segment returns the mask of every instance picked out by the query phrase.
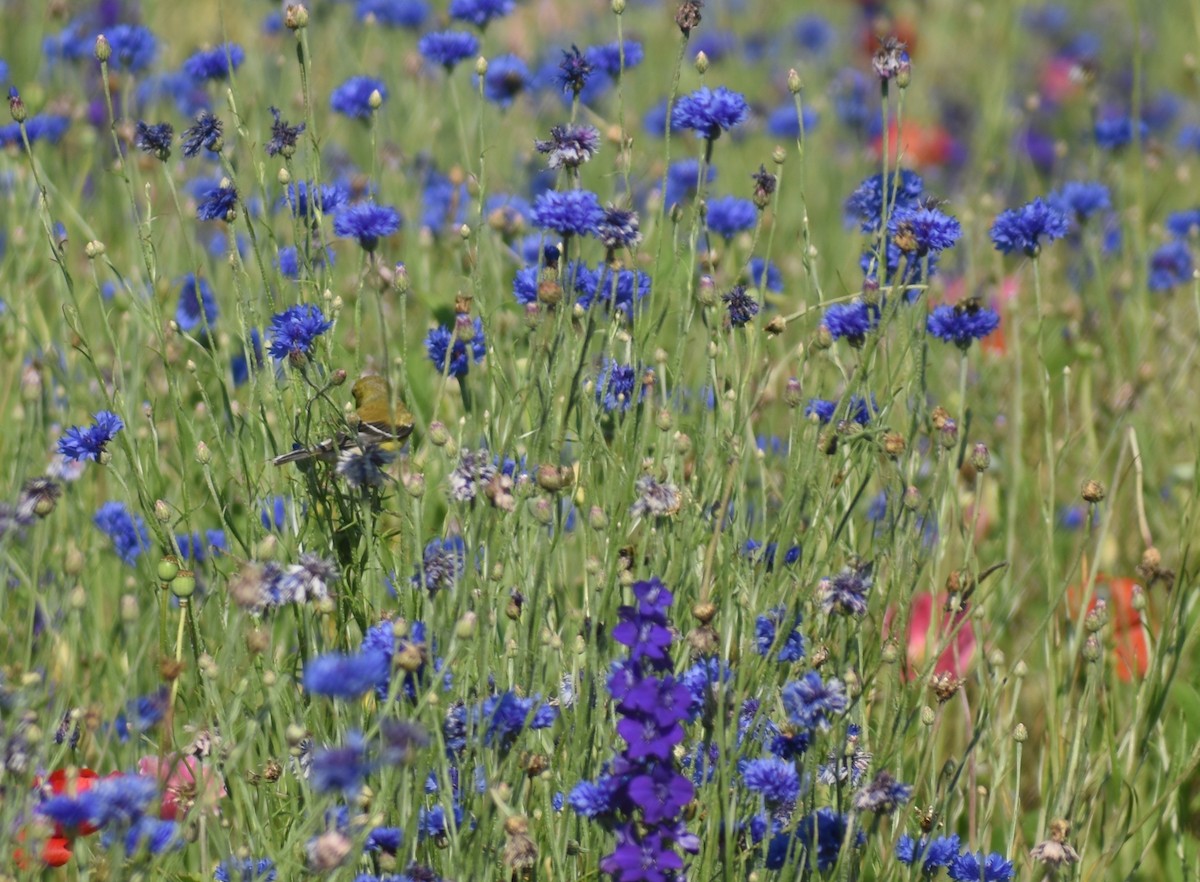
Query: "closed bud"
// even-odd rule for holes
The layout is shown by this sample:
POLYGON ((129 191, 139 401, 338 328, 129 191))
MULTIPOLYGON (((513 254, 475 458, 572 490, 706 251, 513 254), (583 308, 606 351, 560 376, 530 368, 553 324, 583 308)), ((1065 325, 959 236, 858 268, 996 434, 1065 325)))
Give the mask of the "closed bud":
POLYGON ((164 556, 159 562, 157 566, 156 574, 161 582, 168 583, 172 581, 178 574, 180 570, 179 560, 174 556, 164 556))
POLYGON ((703 625, 708 625, 715 617, 718 611, 717 607, 713 602, 697 602, 692 609, 692 615, 703 625))
POLYGON ((1085 642, 1082 651, 1082 655, 1085 660, 1090 663, 1095 663, 1099 661, 1102 656, 1102 647, 1099 639, 1096 634, 1090 634, 1085 642))
POLYGON ((378 89, 374 89, 368 97, 368 106, 372 111, 377 110, 382 106, 383 100, 382 94, 378 89))
POLYGON ((528 508, 531 515, 536 521, 547 526, 553 523, 554 511, 554 507, 550 500, 544 497, 536 497, 529 500, 528 508))
POLYGON ((898 643, 894 640, 889 640, 884 643, 881 653, 881 658, 884 663, 889 664, 895 664, 899 659, 900 652, 898 643))
POLYGON ((207 465, 211 463, 212 457, 211 451, 208 446, 203 440, 197 443, 196 456, 196 461, 202 465, 207 465))
POLYGON ((711 307, 716 305, 718 301, 718 296, 714 280, 708 275, 703 275, 700 279, 697 288, 697 300, 700 305, 706 307, 711 307))
POLYGON ((107 64, 112 55, 112 48, 110 42, 104 34, 99 34, 96 38, 94 48, 94 57, 102 64, 107 64))
POLYGON ((990 452, 987 446, 982 443, 976 443, 973 448, 970 460, 971 464, 977 472, 984 472, 990 467, 991 461, 990 452))
POLYGON ((612 12, 617 15, 622 15, 626 7, 626 0, 612 0, 611 5, 612 12))
POLYGON ((766 324, 764 330, 770 336, 778 336, 786 330, 787 323, 786 318, 781 315, 775 315, 766 324))
POLYGON ((665 407, 658 410, 656 416, 656 425, 659 430, 664 432, 669 431, 674 427, 674 417, 670 409, 665 407))
POLYGON ((401 262, 396 262, 392 280, 393 288, 396 292, 402 295, 407 294, 411 287, 411 281, 405 263, 401 262))
POLYGON ((291 183, 291 175, 289 171, 286 167, 281 167, 277 174, 277 180, 279 184, 286 186, 291 183))
POLYGON ((947 419, 939 431, 939 439, 942 446, 947 449, 952 449, 958 444, 958 429, 957 422, 952 419, 947 419))
POLYGON ((797 70, 793 68, 788 71, 787 80, 787 85, 789 90, 793 95, 797 94, 802 90, 803 86, 802 80, 797 70))
POLYGON ((1135 584, 1132 592, 1131 603, 1131 607, 1139 613, 1145 611, 1147 604, 1147 598, 1146 593, 1141 586, 1135 584))
POLYGON ((884 434, 882 442, 884 451, 886 455, 894 459, 903 454, 907 446, 905 438, 898 432, 891 431, 884 434))
POLYGON ((170 519, 171 515, 170 508, 164 500, 160 499, 154 503, 153 512, 155 519, 164 523, 170 519))
POLYGON ((477 622, 477 617, 475 613, 468 611, 461 616, 455 626, 455 635, 458 640, 469 640, 474 636, 477 622))
POLYGON ((789 408, 797 408, 803 401, 803 395, 802 386, 799 380, 795 377, 790 377, 786 384, 783 397, 785 402, 789 408))
POLYGON ((296 748, 300 746, 304 740, 308 737, 308 733, 305 728, 295 723, 287 725, 285 732, 285 740, 290 748, 296 748))
POLYGON ((431 443, 438 447, 445 446, 451 439, 450 433, 444 423, 440 421, 434 421, 429 425, 428 432, 428 437, 431 443))
POLYGON ((65 574, 73 576, 79 575, 83 570, 86 564, 85 558, 82 552, 79 548, 73 546, 67 549, 63 566, 65 574))
POLYGON ((825 324, 818 325, 818 327, 812 343, 813 347, 818 350, 829 350, 833 345, 834 339, 830 330, 825 324))
POLYGON ((936 713, 932 707, 925 705, 920 712, 920 719, 923 725, 930 726, 936 721, 936 713))
POLYGON ((1012 736, 1013 740, 1020 744, 1022 744, 1026 742, 1028 738, 1028 732, 1026 726, 1022 723, 1017 723, 1013 729, 1012 736))
POLYGON ((121 596, 120 605, 120 615, 123 622, 127 624, 132 624, 136 622, 139 616, 139 607, 138 598, 132 594, 126 594, 121 596))
POLYGON ((602 531, 608 527, 609 521, 608 517, 602 508, 598 506, 593 506, 589 509, 588 516, 588 523, 594 529, 602 531))
POLYGON ((709 59, 707 55, 704 51, 699 51, 695 58, 695 67, 698 73, 702 75, 706 73, 709 67, 709 59))
POLYGON ((484 56, 479 56, 476 61, 475 66, 475 72, 478 76, 482 77, 486 75, 488 68, 488 62, 484 56))
POLYGON ((772 155, 772 161, 777 165, 781 165, 785 162, 787 154, 785 149, 781 145, 777 145, 773 148, 772 155))
POLYGON ((1084 500, 1090 504, 1096 504, 1102 501, 1106 496, 1106 489, 1102 483, 1093 479, 1085 482, 1081 489, 1081 495, 1084 500))
POLYGON ((290 4, 286 7, 285 16, 285 26, 290 30, 295 31, 303 29, 308 26, 309 18, 309 14, 307 8, 301 4, 290 4))
POLYGON ((419 472, 413 472, 407 474, 402 477, 402 483, 407 494, 414 499, 422 498, 425 492, 426 486, 424 474, 419 472))
POLYGON ((104 243, 98 240, 91 240, 85 244, 84 250, 85 256, 89 259, 94 259, 105 254, 106 250, 104 243))
POLYGON ((27 117, 27 109, 18 92, 15 86, 10 87, 9 98, 10 114, 13 120, 19 124, 24 122, 27 117))

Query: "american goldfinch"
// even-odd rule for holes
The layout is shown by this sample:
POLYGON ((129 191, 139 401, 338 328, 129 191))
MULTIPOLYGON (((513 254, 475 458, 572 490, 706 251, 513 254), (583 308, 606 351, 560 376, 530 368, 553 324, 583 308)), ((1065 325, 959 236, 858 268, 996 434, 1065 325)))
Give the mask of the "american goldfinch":
POLYGON ((300 448, 278 456, 272 461, 276 465, 318 459, 329 461, 337 460, 339 453, 356 447, 395 450, 413 432, 413 416, 399 399, 393 403, 387 379, 377 375, 366 375, 357 380, 351 390, 356 407, 357 424, 353 426, 355 432, 340 433, 336 438, 328 439, 310 448, 300 448))

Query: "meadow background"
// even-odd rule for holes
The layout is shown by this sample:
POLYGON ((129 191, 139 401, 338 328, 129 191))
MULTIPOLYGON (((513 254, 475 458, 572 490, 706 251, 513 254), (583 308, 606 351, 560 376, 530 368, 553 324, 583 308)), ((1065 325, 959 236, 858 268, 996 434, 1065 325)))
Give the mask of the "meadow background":
POLYGON ((1191 393, 1197 386, 1200 109, 1197 3, 772 3, 525 0, 316 0, 304 11, 267 3, 101 3, 5 3, 0 68, 13 122, 0 128, 0 471, 0 874, 19 879, 722 879, 1187 879, 1196 875, 1200 749, 1192 581, 1198 447, 1191 393), (357 432, 359 416, 402 423, 406 441, 276 466, 273 457, 357 432), (396 397, 357 408, 350 389, 361 375, 383 375, 396 397))

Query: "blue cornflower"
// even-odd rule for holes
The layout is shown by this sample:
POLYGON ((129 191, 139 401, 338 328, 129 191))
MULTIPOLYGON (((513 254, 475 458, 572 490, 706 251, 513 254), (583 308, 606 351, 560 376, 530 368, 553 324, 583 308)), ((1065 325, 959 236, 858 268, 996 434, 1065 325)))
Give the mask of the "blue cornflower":
POLYGON ((1111 209, 1111 199, 1108 187, 1098 182, 1071 181, 1064 184, 1061 189, 1050 193, 1047 197, 1047 201, 1077 224, 1081 224, 1094 214, 1111 209))
POLYGON ((709 230, 728 239, 740 232, 751 229, 754 225, 757 218, 757 209, 752 201, 732 196, 724 196, 707 200, 706 225, 709 230))
POLYGON ((398 230, 402 223, 402 217, 397 210, 389 206, 380 206, 373 203, 365 202, 352 205, 338 213, 334 221, 334 231, 337 236, 357 239, 361 247, 368 252, 374 251, 380 238, 390 235, 398 230))
POLYGON ((809 135, 816 129, 820 119, 817 111, 807 106, 802 107, 803 132, 800 124, 802 119, 797 116, 795 105, 791 103, 786 103, 779 106, 768 115, 765 124, 765 130, 769 135, 779 138, 798 138, 809 135))
POLYGON ((511 54, 505 54, 489 60, 483 83, 484 95, 486 99, 503 107, 508 107, 516 96, 529 87, 531 80, 530 72, 525 62, 518 56, 511 54))
POLYGON ((452 589, 464 572, 466 556, 464 540, 459 536, 451 536, 444 539, 433 538, 424 548, 421 563, 417 566, 411 579, 411 584, 416 588, 424 587, 431 596, 438 592, 452 589))
POLYGON ((639 220, 637 212, 610 205, 604 209, 603 217, 598 225, 596 235, 609 251, 615 251, 619 249, 634 249, 640 243, 642 238, 639 228, 639 220))
POLYGON ((377 445, 369 444, 364 447, 350 447, 339 452, 336 469, 336 473, 346 480, 347 484, 354 489, 361 489, 381 486, 390 478, 384 468, 395 459, 395 452, 384 449, 377 445))
POLYGON ((484 746, 498 745, 502 747, 510 746, 515 737, 523 730, 533 708, 534 699, 520 697, 509 690, 497 696, 491 696, 484 700, 479 709, 480 722, 484 724, 482 740, 484 746))
POLYGON ((815 729, 828 730, 832 723, 831 718, 844 712, 849 704, 842 682, 834 678, 825 683, 818 672, 812 671, 800 680, 791 682, 784 686, 781 695, 783 706, 791 722, 810 730, 815 729))
POLYGON ((768 807, 788 807, 793 806, 800 793, 800 779, 795 764, 772 757, 754 760, 746 763, 741 770, 743 784, 750 791, 761 794, 768 807))
POLYGON ((391 663, 391 657, 380 652, 365 651, 352 655, 332 653, 310 659, 304 666, 303 679, 304 689, 311 694, 323 695, 344 699, 356 699, 374 690, 379 681, 387 678, 391 663))
POLYGON ((900 250, 911 257, 923 258, 931 254, 935 255, 954 246, 961 239, 962 231, 958 220, 934 208, 918 206, 896 209, 889 218, 888 231, 893 241, 900 250))
POLYGON ((1181 127, 1175 143, 1180 150, 1187 151, 1200 152, 1200 125, 1187 125, 1181 127))
POLYGON ((855 69, 845 69, 840 72, 831 84, 834 110, 840 123, 853 132, 864 137, 869 133, 873 123, 877 118, 877 109, 871 100, 872 96, 871 84, 865 75, 855 69))
MULTIPOLYGON (((833 400, 815 399, 809 399, 804 411, 805 417, 816 416, 820 423, 827 423, 831 421, 837 410, 838 402, 833 400)), ((849 418, 863 425, 869 423, 873 412, 877 409, 874 404, 873 395, 870 403, 859 396, 852 395, 849 401, 848 414, 849 418)))
POLYGON ((272 129, 272 137, 265 146, 265 151, 268 156, 283 155, 286 159, 294 154, 300 135, 306 130, 306 123, 301 123, 294 126, 282 118, 279 110, 273 106, 268 109, 273 116, 272 129))
MULTIPOLYGON (((388 854, 395 855, 403 844, 403 829, 398 827, 381 827, 373 828, 364 842, 363 849, 366 852, 382 851, 388 854)), ((353 882, 364 882, 363 876, 358 876, 353 882)), ((375 878, 369 876, 364 879, 371 880, 375 878)))
POLYGON ((822 54, 826 52, 837 36, 834 26, 826 18, 814 13, 805 16, 797 20, 793 26, 792 35, 796 43, 803 49, 812 54, 822 54))
POLYGON ((726 306, 730 324, 734 327, 743 327, 750 322, 759 311, 760 307, 756 299, 750 294, 745 286, 737 285, 721 297, 726 306))
POLYGON ((859 811, 869 811, 879 814, 893 814, 898 807, 908 802, 913 786, 900 783, 888 771, 880 770, 871 782, 855 794, 853 802, 854 808, 859 811))
POLYGON ((995 248, 1005 254, 1021 251, 1030 257, 1037 257, 1043 241, 1052 241, 1066 235, 1070 225, 1066 215, 1039 196, 1020 208, 1007 210, 998 215, 994 222, 990 232, 995 248))
POLYGON ((481 29, 485 29, 492 19, 508 16, 514 10, 514 0, 451 0, 448 11, 450 18, 470 23, 481 29))
POLYGON ((478 38, 468 32, 449 30, 429 33, 422 36, 418 43, 418 50, 427 62, 441 65, 449 71, 460 62, 477 55, 479 48, 478 38))
MULTIPOLYGON (((1097 145, 1103 149, 1110 150, 1119 150, 1132 142, 1134 135, 1134 125, 1130 117, 1122 115, 1114 115, 1101 118, 1094 124, 1094 135, 1097 145)), ((1149 131, 1144 121, 1138 121, 1138 132, 1139 140, 1144 139, 1149 131)))
POLYGON ((93 519, 94 524, 109 537, 119 557, 128 565, 134 565, 139 555, 149 547, 149 536, 144 520, 139 516, 130 515, 122 503, 111 500, 100 507, 93 519))
POLYGON ((105 410, 95 413, 93 425, 86 427, 74 427, 68 428, 58 443, 57 450, 66 459, 72 461, 92 460, 96 462, 105 451, 107 443, 125 426, 122 419, 113 412, 105 410))
POLYGON ((572 189, 564 191, 548 190, 538 195, 533 207, 531 218, 534 225, 555 231, 561 236, 578 235, 591 235, 597 233, 605 215, 596 194, 587 190, 572 189))
POLYGON ((625 412, 635 403, 640 402, 644 397, 645 387, 639 380, 638 372, 633 365, 623 365, 613 359, 604 357, 595 382, 595 400, 609 412, 625 412))
POLYGON ((457 332, 443 326, 431 329, 426 337, 425 344, 428 357, 438 371, 447 369, 447 358, 449 358, 448 373, 460 379, 467 375, 471 359, 477 364, 482 360, 486 352, 485 338, 481 320, 477 316, 470 327, 475 331, 466 343, 457 332), (468 341, 470 346, 470 355, 467 350, 468 341))
MULTIPOLYGON (((152 855, 159 854, 169 849, 182 849, 186 843, 177 823, 169 820, 163 820, 143 815, 134 820, 124 834, 124 847, 126 855, 133 855, 143 850, 152 855)), ((106 835, 101 844, 110 843, 112 838, 106 835)))
POLYGON ((130 823, 142 815, 159 795, 159 782, 152 777, 139 775, 122 775, 103 779, 95 783, 85 794, 92 805, 91 822, 99 827, 117 823, 130 823))
POLYGON ((294 216, 308 218, 313 206, 325 214, 333 214, 349 200, 350 192, 346 186, 337 182, 314 186, 311 182, 299 181, 288 185, 285 195, 280 198, 278 206, 288 206, 294 216))
POLYGON ((319 793, 341 792, 349 796, 356 792, 370 768, 363 739, 359 733, 351 732, 347 736, 345 745, 316 752, 313 756, 310 772, 310 780, 314 789, 319 793))
POLYGON ((1014 866, 1001 855, 993 852, 984 857, 983 852, 974 853, 966 851, 954 858, 947 869, 948 877, 955 882, 1008 882, 1014 875, 1014 866))
POLYGON ((593 68, 591 64, 577 46, 573 45, 570 50, 562 50, 563 57, 558 66, 558 71, 553 78, 563 91, 577 96, 582 92, 588 81, 593 68))
MULTIPOLYGON (((824 871, 836 863, 849 826, 847 816, 836 813, 832 808, 824 807, 801 819, 794 832, 777 833, 769 842, 765 862, 767 869, 780 870, 793 855, 806 854, 805 866, 812 866, 814 856, 809 853, 815 843, 816 850, 815 861, 818 870, 824 871)), ((864 835, 861 830, 851 844, 859 844, 863 839, 864 835)))
POLYGON ((271 341, 267 352, 276 359, 288 358, 299 363, 303 363, 315 344, 316 338, 332 327, 332 321, 326 320, 320 308, 310 304, 297 304, 272 317, 269 329, 271 341))
POLYGON ((223 127, 221 120, 205 109, 194 120, 193 125, 182 133, 182 151, 185 157, 193 157, 197 155, 202 147, 212 153, 219 153, 223 145, 222 131, 223 127))
POLYGON ((922 869, 926 875, 933 875, 940 867, 948 867, 958 855, 961 844, 959 836, 954 834, 933 839, 924 850, 924 859, 922 863, 922 869))
POLYGON ((429 5, 423 0, 358 0, 356 7, 356 17, 360 20, 365 20, 371 17, 377 22, 386 26, 417 29, 423 24, 430 12, 429 5))
POLYGON ((877 307, 871 307, 861 300, 850 303, 834 304, 827 308, 822 320, 822 326, 828 330, 834 341, 844 337, 854 347, 862 347, 868 332, 874 329, 879 319, 879 311, 877 307))
POLYGON ((194 274, 189 273, 184 278, 180 291, 180 298, 175 317, 176 322, 181 330, 189 333, 198 328, 206 331, 211 329, 219 314, 217 303, 211 287, 203 278, 198 279, 194 274))
MULTIPOLYGON (((666 178, 666 191, 664 195, 664 205, 668 207, 684 201, 696 193, 699 179, 700 163, 698 159, 685 159, 672 163, 668 168, 666 178)), ((716 169, 710 164, 705 167, 705 181, 709 183, 713 182, 717 175, 716 169)))
POLYGON ((243 63, 245 56, 243 48, 235 43, 227 42, 208 50, 201 50, 189 57, 183 64, 183 71, 195 82, 228 79, 231 73, 243 63))
POLYGON ((552 126, 550 133, 550 138, 545 140, 535 139, 534 144, 537 151, 548 155, 547 166, 552 169, 563 167, 575 169, 592 158, 599 149, 600 136, 598 130, 588 125, 567 124, 552 126))
POLYGON ((868 570, 864 568, 851 568, 847 567, 836 575, 822 579, 819 584, 818 591, 823 610, 828 616, 836 613, 861 617, 867 612, 867 595, 872 583, 868 570))
POLYGON ((248 382, 251 368, 258 369, 262 367, 262 355, 261 334, 257 328, 251 328, 248 344, 241 350, 232 355, 230 360, 231 372, 235 387, 248 382))
POLYGON ((1158 247, 1150 257, 1148 286, 1150 290, 1159 291, 1168 290, 1178 285, 1186 284, 1192 281, 1193 271, 1193 261, 1187 243, 1179 238, 1158 247))
POLYGON ((197 218, 201 220, 221 220, 230 222, 235 218, 238 201, 238 192, 232 184, 222 182, 221 186, 209 189, 203 193, 201 201, 197 204, 197 218))
POLYGON ((135 72, 143 71, 152 64, 157 53, 157 40, 153 32, 143 26, 124 24, 118 24, 102 32, 111 46, 111 55, 108 61, 110 67, 135 72))
POLYGON ((862 233, 876 233, 881 229, 885 197, 890 211, 913 208, 918 206, 923 187, 923 179, 913 171, 889 172, 886 194, 881 173, 864 180, 844 202, 844 213, 848 227, 857 223, 862 233))
POLYGON ((273 861, 267 858, 255 859, 230 857, 219 864, 214 872, 214 882, 275 882, 277 875, 273 861))
POLYGON ((973 341, 986 337, 999 327, 1000 317, 998 313, 973 301, 953 305, 941 304, 933 310, 927 319, 927 329, 930 334, 946 342, 952 342, 965 352, 973 341))
POLYGON ((1168 216, 1165 225, 1166 229, 1173 235, 1180 238, 1189 238, 1200 231, 1200 207, 1173 213, 1168 216))
POLYGON ((749 259, 748 274, 752 286, 760 289, 764 289, 774 292, 781 292, 783 288, 783 280, 781 272, 775 262, 759 257, 753 257, 749 259))
POLYGON ((716 139, 721 133, 741 125, 748 118, 749 108, 745 98, 740 94, 721 86, 714 90, 703 87, 679 100, 672 109, 671 123, 674 127, 690 129, 709 141, 716 139))
MULTIPOLYGON (((585 57, 595 70, 603 73, 613 78, 617 78, 621 72, 621 55, 622 43, 614 43, 592 46, 585 49, 585 57)), ((626 39, 623 44, 624 54, 624 70, 628 70, 639 65, 644 57, 644 52, 641 42, 626 39)))
MULTIPOLYGON (((783 622, 783 611, 780 607, 756 618, 755 633, 756 650, 760 656, 768 657, 776 643, 778 626, 783 622)), ((799 628, 801 617, 797 614, 793 620, 793 626, 776 654, 776 660, 780 663, 788 663, 802 660, 805 655, 803 636, 799 628)), ((784 561, 790 564, 796 561, 786 559, 792 555, 790 550, 784 561)))
POLYGON ((650 293, 651 281, 649 275, 639 270, 623 269, 616 271, 614 285, 614 272, 609 266, 601 266, 594 270, 572 261, 566 275, 573 272, 575 277, 574 288, 578 295, 576 302, 582 309, 587 309, 598 300, 610 311, 619 312, 625 320, 632 320, 639 303, 650 293))
POLYGON ((376 90, 385 102, 389 94, 383 81, 372 77, 359 75, 351 77, 332 91, 330 99, 330 107, 336 112, 351 117, 365 120, 370 118, 375 111, 370 105, 371 96, 376 90))
POLYGON ((135 132, 135 143, 138 148, 164 162, 169 158, 175 129, 168 123, 148 124, 140 120, 136 123, 135 132))
POLYGON ((596 782, 580 781, 571 791, 567 798, 567 804, 579 815, 590 820, 611 813, 614 808, 613 801, 616 794, 616 782, 608 776, 601 776, 596 782))

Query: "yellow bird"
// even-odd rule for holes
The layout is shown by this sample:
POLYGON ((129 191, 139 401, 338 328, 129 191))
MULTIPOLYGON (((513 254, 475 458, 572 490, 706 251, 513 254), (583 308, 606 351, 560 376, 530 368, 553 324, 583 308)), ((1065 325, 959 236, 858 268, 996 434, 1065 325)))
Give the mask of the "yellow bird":
POLYGON ((413 431, 414 421, 411 413, 400 400, 393 401, 387 379, 378 375, 366 375, 356 381, 351 390, 355 405, 356 424, 354 433, 340 433, 336 438, 328 439, 310 448, 300 448, 276 457, 273 462, 276 466, 313 459, 336 461, 340 452, 357 447, 362 448, 374 447, 386 450, 396 450, 413 431))

